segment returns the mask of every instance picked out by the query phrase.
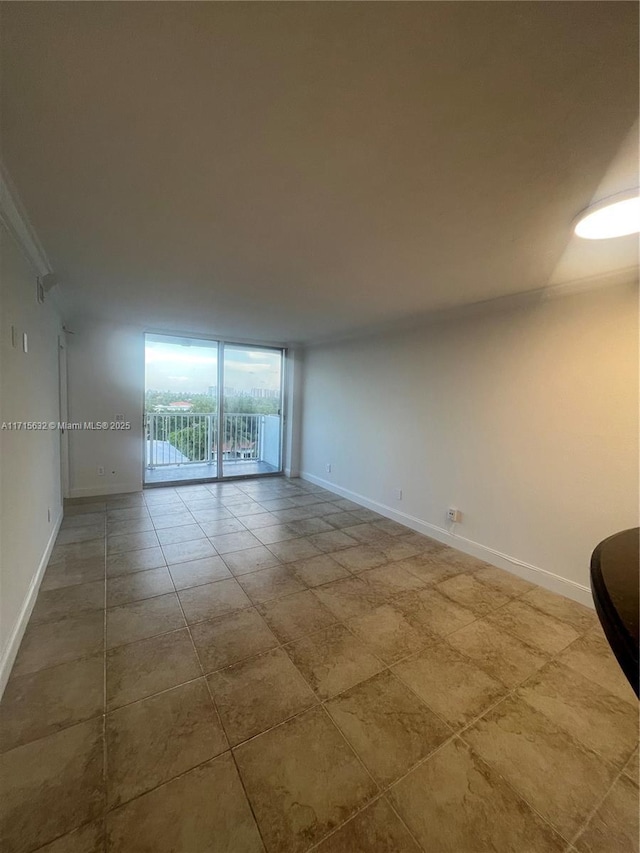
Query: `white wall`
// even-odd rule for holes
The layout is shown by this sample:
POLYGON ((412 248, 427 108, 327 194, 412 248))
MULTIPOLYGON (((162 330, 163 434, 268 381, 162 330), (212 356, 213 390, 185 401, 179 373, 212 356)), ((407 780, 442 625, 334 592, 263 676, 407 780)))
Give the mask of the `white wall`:
POLYGON ((590 552, 598 541, 616 531, 638 524, 638 287, 629 285, 514 305, 497 303, 474 314, 433 322, 419 330, 311 348, 305 354, 302 442, 302 474, 435 537, 587 603, 590 552), (456 505, 464 515, 451 540, 445 517, 447 506, 456 505), (402 501, 394 500, 393 489, 402 488, 402 501))
MULTIPOLYGON (((57 429, 36 431, 1 429, 0 434, 0 695, 7 679, 25 627, 62 517, 60 474, 60 436, 57 429)), ((59 421, 58 342, 61 326, 50 295, 44 305, 36 302, 36 275, 7 231, 0 224, 0 314, 1 318, 0 371, 0 422, 27 421, 59 421), (22 336, 25 331, 28 337, 28 353, 23 352, 22 336), (12 345, 11 326, 15 328, 16 347, 12 345)))
POLYGON ((67 336, 68 406, 69 419, 72 423, 97 422, 113 423, 117 414, 123 414, 126 422, 131 422, 131 429, 126 431, 71 430, 68 434, 69 450, 69 496, 74 497, 136 491, 142 488, 143 453, 142 428, 144 385, 144 335, 140 329, 87 320, 76 320, 68 323, 73 334, 67 336), (98 467, 104 467, 104 475, 98 475, 98 467))
MULTIPOLYGON (((135 491, 142 489, 143 461, 144 343, 144 331, 140 328, 123 326, 83 319, 68 322, 73 334, 67 336, 68 407, 70 422, 113 422, 116 414, 123 414, 132 427, 130 431, 106 431, 72 430, 68 432, 69 458, 69 497, 77 497, 135 491), (104 467, 105 475, 98 475, 98 467, 104 467)), ((286 474, 298 476, 300 410, 296 402, 300 380, 300 354, 291 349, 287 370, 287 396, 284 445, 286 474)))
POLYGON ((303 384, 303 350, 299 347, 289 347, 287 354, 287 358, 285 382, 285 394, 284 453, 284 470, 287 477, 299 477, 300 471, 302 404, 303 384))

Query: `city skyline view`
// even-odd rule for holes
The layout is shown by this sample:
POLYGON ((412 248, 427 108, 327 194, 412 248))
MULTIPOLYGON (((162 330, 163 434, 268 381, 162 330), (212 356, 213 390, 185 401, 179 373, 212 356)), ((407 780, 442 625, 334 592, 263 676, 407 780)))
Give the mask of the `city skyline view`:
MULTIPOLYGON (((164 339, 157 339, 147 336, 145 343, 145 386, 147 390, 164 391, 189 394, 209 394, 218 384, 218 357, 217 343, 201 340, 180 338, 178 343, 171 343, 164 339)), ((280 351, 257 350, 241 347, 225 346, 224 385, 228 393, 250 394, 256 391, 276 391, 280 389, 281 355, 280 351)))

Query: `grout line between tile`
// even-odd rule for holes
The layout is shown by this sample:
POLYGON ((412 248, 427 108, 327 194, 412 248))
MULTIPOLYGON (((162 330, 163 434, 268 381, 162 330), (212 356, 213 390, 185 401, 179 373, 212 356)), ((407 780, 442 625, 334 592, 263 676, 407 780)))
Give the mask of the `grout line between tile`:
MULTIPOLYGON (((378 789, 376 796, 369 800, 356 812, 352 815, 338 827, 334 828, 329 835, 331 835, 347 823, 354 819, 359 813, 388 792, 392 786, 397 784, 419 766, 428 760, 437 752, 449 743, 456 739, 458 739, 467 746, 470 750, 471 748, 464 739, 463 735, 466 730, 480 719, 491 712, 495 708, 516 692, 523 682, 521 680, 517 685, 510 689, 498 700, 490 706, 486 708, 478 715, 471 720, 464 726, 459 729, 453 730, 451 736, 430 753, 406 771, 406 773, 396 779, 389 785, 382 787, 378 784, 369 772, 355 750, 351 745, 347 738, 337 725, 331 716, 327 711, 325 707, 326 702, 331 700, 321 700, 315 693, 317 701, 311 706, 281 722, 262 732, 236 745, 228 750, 231 754, 244 790, 248 801, 257 826, 261 836, 262 837, 261 831, 252 807, 244 787, 244 782, 240 773, 237 763, 235 759, 234 750, 253 739, 261 736, 296 717, 308 712, 313 708, 320 706, 325 714, 330 720, 340 734, 355 756, 356 758, 363 767, 378 789)), ((103 738, 104 760, 104 765, 103 769, 105 785, 105 792, 106 790, 107 764, 106 735, 105 728, 107 710, 106 709, 106 669, 107 645, 106 624, 107 606, 106 589, 108 580, 106 573, 106 560, 107 536, 105 531, 104 541, 105 547, 105 551, 103 559, 104 561, 104 575, 105 589, 104 596, 105 594, 104 605, 104 636, 103 651, 104 669, 103 692, 103 738)), ((170 571, 169 569, 169 573, 174 590, 185 622, 185 626, 189 634, 192 646, 202 675, 197 678, 204 677, 216 716, 224 732, 224 727, 220 718, 219 712, 214 698, 211 692, 209 684, 206 675, 211 673, 205 673, 199 654, 194 642, 191 630, 191 625, 187 622, 178 593, 176 586, 170 571)), ((594 808, 584 823, 573 838, 568 843, 570 844, 575 842, 588 824, 591 819, 613 787, 619 779, 627 765, 630 763, 631 756, 618 771, 613 781, 605 793, 594 808)), ((402 661, 412 657, 422 651, 429 646, 431 641, 430 641, 419 650, 413 652, 391 664, 386 664, 382 661, 380 661, 383 668, 381 671, 388 671, 392 672, 392 668, 402 661)), ((327 629, 323 628, 315 631, 310 634, 306 634, 300 637, 285 643, 280 641, 276 638, 279 642, 272 648, 281 648, 286 651, 285 647, 291 645, 299 640, 309 636, 313 636, 327 629)), ((189 769, 169 780, 167 780, 151 790, 154 790, 158 787, 167 784, 177 778, 184 775, 197 767, 207 763, 214 759, 208 759, 206 761, 189 769)), ((514 596, 510 595, 509 600, 499 607, 490 612, 492 612, 508 605, 512 601, 520 598, 527 593, 526 591, 514 596)), ((342 621, 336 618, 336 622, 333 624, 341 624, 355 637, 361 642, 360 638, 355 634, 348 624, 346 624, 342 621)), ((400 678, 403 684, 408 687, 411 691, 419 700, 423 704, 429 707, 429 705, 420 697, 400 678)), ((519 798, 525 801, 530 808, 537 814, 538 813, 519 792, 515 791, 519 798)), ((553 655, 547 656, 549 661, 553 660, 565 651, 565 649, 563 649, 553 655)), ((578 642, 587 632, 582 631, 578 631, 578 636, 570 645, 574 642, 578 642)), ((328 837, 328 834, 314 844, 310 849, 314 849, 328 837)), ((234 515, 233 512, 232 506, 224 508, 228 509, 237 520, 246 527, 242 521, 242 519, 234 515)), ((213 617, 214 620, 220 618, 230 615, 234 612, 238 612, 238 610, 233 610, 228 613, 220 614, 220 617, 213 617)), ((173 629, 171 631, 161 632, 161 634, 151 636, 162 636, 178 630, 183 630, 183 628, 173 629)), ((386 603, 393 600, 396 596, 392 595, 384 598, 382 603, 386 603)), ((437 643, 446 642, 446 636, 434 638, 437 643)), ((299 593, 290 593, 285 596, 279 596, 274 599, 269 600, 279 600, 299 593)), ((355 572, 348 570, 351 577, 358 577, 361 572, 355 572)), ((331 498, 327 498, 319 500, 318 503, 326 503, 331 502, 331 498)), ((449 724, 444 720, 431 708, 430 710, 449 727, 449 724)), ((484 614, 481 616, 476 615, 474 622, 482 619, 488 614, 484 614)), ((104 511, 100 511, 105 513, 105 524, 106 522, 107 514, 109 510, 108 503, 104 511)), ((390 565, 397 562, 402 562, 398 560, 390 560, 384 565, 390 565)), ((36 672, 42 671, 45 669, 50 669, 62 664, 55 664, 52 666, 43 668, 43 670, 37 670, 36 672)), ((259 613, 258 605, 252 603, 251 608, 255 610, 259 613)), ((299 534, 293 539, 305 538, 306 534, 299 534)), ((552 826, 549 822, 540 815, 539 816, 547 825, 552 826)), ((482 669, 476 662, 471 659, 469 659, 472 664, 482 669)), ((312 592, 319 587, 306 587, 312 592)), ((335 581, 329 581, 325 584, 321 584, 320 587, 333 583, 335 581)), ((256 655, 250 655, 242 659, 243 661, 255 656, 256 655)), ((401 590, 395 595, 401 595, 407 591, 401 590)), ((228 666, 233 666, 242 661, 235 661, 228 666)), ((397 814, 396 810, 392 803, 389 803, 394 812, 397 814)), ((273 497, 264 497, 261 499, 265 500, 274 499, 273 497)), ((286 524, 287 522, 276 521, 275 524, 286 524)), ((459 573, 467 573, 470 569, 464 569, 459 573)), ((137 640, 121 645, 125 646, 138 641, 137 640)), ((331 556, 333 552, 324 552, 327 556, 331 556)), ((256 572, 246 573, 249 574, 255 574, 260 571, 265 571, 263 570, 257 570, 256 572)), ((505 780, 504 780, 512 790, 516 790, 505 780)), ((175 685, 172 687, 166 689, 170 690, 181 685, 175 685)), ((435 584, 426 584, 424 588, 427 588, 435 584)), ((259 543, 269 550, 269 547, 263 543, 259 543)), ((404 825, 407 826, 399 815, 397 815, 404 825)), ((106 806, 106 798, 105 801, 105 815, 108 810, 106 806)), ((209 619, 199 621, 202 622, 213 621, 209 619)), ((412 838, 415 836, 407 828, 412 838)), ((554 829, 554 831, 563 837, 561 833, 554 829)), ((187 683, 198 679, 191 679, 187 682, 182 683, 187 683)), ((334 695, 339 695, 347 691, 343 691, 334 695)), ((250 607, 241 608, 240 610, 246 610, 250 607)), ((142 796, 147 793, 147 791, 137 796, 142 796)), ((90 655, 86 655, 79 658, 90 657, 90 655)), ((368 547, 376 547, 375 543, 368 547)), ((501 778, 505 778, 501 774, 497 773, 501 778)), ((209 490, 211 494, 215 495, 216 493, 209 490)), ((237 577, 232 573, 233 576, 237 582, 237 577)), ((413 532, 408 530, 408 536, 413 532)), ((280 563, 286 566, 292 564, 280 563)), ((454 602, 460 606, 465 606, 458 603, 458 602, 454 602)), ((393 673, 395 677, 398 677, 397 673, 393 673)), ((224 555, 220 555, 223 560, 224 562, 224 555)), ((103 839, 103 844, 106 844, 106 840, 103 839)), ((340 528, 333 528, 336 530, 340 531, 340 528)), ((157 693, 163 693, 167 691, 160 691, 157 693)), ((157 596, 149 596, 149 598, 153 598, 157 596)), ((350 687, 345 689, 348 690, 353 689, 350 687)), ((261 602, 258 604, 263 604, 267 602, 261 602)), ((182 498, 178 495, 183 504, 182 498)), ((117 646, 116 648, 120 648, 123 646, 117 646)), ((131 703, 126 703, 123 707, 131 703)), ((185 505, 188 510, 188 506, 186 503, 185 505)), ((31 673, 27 673, 24 675, 33 674, 31 673)), ((75 586, 75 584, 71 584, 70 586, 75 586)), ((136 602, 127 602, 131 604, 136 602)), ((201 623, 192 623, 196 625, 201 623)), ((152 639, 144 637, 143 639, 152 639)), ((220 669, 225 669, 228 667, 224 667, 220 669)), ((82 723, 77 723, 75 725, 79 725, 82 723)), ((366 543, 358 543, 363 544, 366 546, 366 543)), ((188 587, 192 589, 196 587, 188 587)), ((51 620, 55 622, 59 620, 51 620)), ((151 694, 155 696, 159 694, 151 694)), ((143 701, 142 699, 135 701, 143 701)), ((481 757, 480 760, 485 761, 481 757)), ((194 520, 194 523, 199 523, 194 520)), ((87 541, 94 541, 92 540, 84 540, 87 541)), ((145 550, 143 549, 135 549, 138 550, 145 550)), ((141 600, 148 600, 146 599, 138 599, 141 600)), ((331 699, 335 698, 333 695, 331 699)), ((151 697, 144 697, 145 699, 151 697)), ((527 680, 526 677, 523 681, 527 680)), ((336 510, 337 512, 342 510, 336 510)), ((376 654, 375 657, 379 657, 376 654)), ((304 676, 302 676, 305 681, 304 676)), ((136 797, 131 799, 136 799, 136 797)))
POLYGON ((589 813, 587 817, 575 834, 569 840, 570 845, 574 846, 584 832, 588 827, 593 818, 622 776, 626 767, 629 763, 630 759, 628 759, 617 773, 612 782, 603 795, 589 813))
MULTIPOLYGON (((253 806, 246 790, 245 784, 241 774, 234 754, 230 744, 229 738, 214 697, 207 677, 206 677, 199 653, 193 638, 190 627, 187 622, 187 629, 194 653, 200 669, 202 677, 210 699, 215 716, 227 742, 229 750, 236 772, 244 793, 245 799, 251 812, 255 825, 265 850, 267 849, 260 825, 255 814, 253 806)), ((186 617, 183 610, 183 617, 186 623, 186 617)), ((180 601, 180 606, 182 610, 182 604, 180 601)))

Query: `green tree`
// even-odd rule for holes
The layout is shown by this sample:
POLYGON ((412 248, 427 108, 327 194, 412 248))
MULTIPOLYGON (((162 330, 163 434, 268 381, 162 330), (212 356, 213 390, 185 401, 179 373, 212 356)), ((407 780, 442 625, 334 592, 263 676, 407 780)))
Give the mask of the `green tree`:
POLYGON ((204 461, 207 457, 206 451, 207 431, 206 424, 202 419, 189 426, 169 433, 168 439, 171 444, 185 456, 190 461, 204 461))
MULTIPOLYGON (((217 398, 208 394, 185 392, 147 390, 145 394, 145 413, 155 413, 157 406, 166 407, 175 402, 189 402, 192 408, 189 413, 198 414, 217 413, 217 398)), ((279 407, 279 400, 267 398, 255 398, 244 394, 225 397, 225 412, 229 413, 250 414, 277 414, 279 407)))

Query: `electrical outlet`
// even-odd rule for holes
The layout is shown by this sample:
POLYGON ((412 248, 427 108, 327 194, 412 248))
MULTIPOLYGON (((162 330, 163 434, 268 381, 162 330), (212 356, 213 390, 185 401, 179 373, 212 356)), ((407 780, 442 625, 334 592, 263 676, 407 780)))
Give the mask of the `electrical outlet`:
POLYGON ((462 513, 457 509, 453 507, 449 507, 447 513, 447 518, 449 522, 460 522, 462 518, 462 513))
POLYGON ((325 467, 326 467, 326 473, 331 473, 332 467, 331 463, 327 463, 325 467))
POLYGON ((98 475, 100 476, 104 476, 105 472, 105 470, 103 466, 98 466, 97 471, 98 475))
POLYGON ((402 489, 397 488, 393 490, 394 499, 399 501, 402 500, 402 489))

